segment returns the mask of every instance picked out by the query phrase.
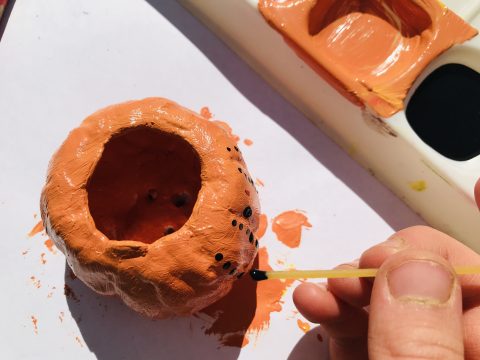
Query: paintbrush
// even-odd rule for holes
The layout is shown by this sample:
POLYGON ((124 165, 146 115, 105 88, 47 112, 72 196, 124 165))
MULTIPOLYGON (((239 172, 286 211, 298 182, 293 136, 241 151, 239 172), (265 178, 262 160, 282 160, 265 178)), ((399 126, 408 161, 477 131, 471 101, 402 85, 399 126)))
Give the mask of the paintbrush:
MULTIPOLYGON (((375 277, 379 269, 371 268, 369 269, 344 269, 322 270, 297 270, 275 271, 265 271, 257 269, 250 270, 250 275, 254 280, 259 281, 271 279, 296 279, 319 278, 352 278, 375 277)), ((455 267, 454 269, 457 275, 463 275, 480 274, 480 266, 463 266, 461 267, 455 267)))

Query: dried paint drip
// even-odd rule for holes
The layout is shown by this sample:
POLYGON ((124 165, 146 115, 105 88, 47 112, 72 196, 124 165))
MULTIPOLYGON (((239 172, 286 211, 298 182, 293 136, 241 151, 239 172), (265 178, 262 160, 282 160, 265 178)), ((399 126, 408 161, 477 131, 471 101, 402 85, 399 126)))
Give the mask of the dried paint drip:
MULTIPOLYGON (((205 334, 214 334, 218 336, 222 344, 226 346, 242 347, 248 344, 248 335, 258 335, 259 332, 268 328, 270 323, 270 314, 273 312, 280 312, 282 309, 282 303, 281 298, 283 294, 292 281, 288 281, 272 280, 267 282, 259 283, 254 282, 248 277, 244 277, 235 283, 231 291, 223 298, 200 312, 214 318, 213 322, 205 330, 205 334)), ((268 260, 268 254, 267 249, 263 247, 259 251, 258 256, 255 260, 253 267, 259 267, 267 270, 271 270, 268 260)))
POLYGON ((32 229, 28 234, 29 237, 32 237, 43 231, 44 229, 42 221, 39 221, 32 229))
POLYGON ((302 319, 297 319, 297 324, 300 329, 305 333, 307 333, 311 328, 310 324, 301 320, 302 319))
POLYGON ((299 211, 294 210, 284 212, 277 216, 273 220, 272 226, 272 230, 276 235, 278 240, 284 244, 291 248, 297 248, 300 244, 302 232, 302 227, 310 228, 312 225, 308 221, 308 219, 305 214, 299 211))
POLYGON ((30 278, 34 286, 38 289, 41 287, 41 283, 40 280, 36 279, 36 277, 35 276, 31 276, 30 278))
POLYGON ((34 332, 37 336, 38 334, 38 319, 33 315, 32 314, 31 319, 32 323, 34 327, 34 332))
POLYGON ((427 186, 426 182, 424 180, 420 180, 418 181, 414 181, 409 183, 410 188, 415 191, 420 192, 426 190, 427 186))
POLYGON ((43 265, 47 263, 47 261, 45 257, 45 253, 41 253, 40 260, 41 264, 43 265))

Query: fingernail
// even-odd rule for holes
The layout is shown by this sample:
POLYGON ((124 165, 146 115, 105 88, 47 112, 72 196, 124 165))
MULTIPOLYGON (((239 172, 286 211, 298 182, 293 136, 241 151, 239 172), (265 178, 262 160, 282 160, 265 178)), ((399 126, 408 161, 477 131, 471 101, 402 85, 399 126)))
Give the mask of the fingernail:
POLYGON ((388 272, 387 277, 388 284, 391 295, 395 298, 401 300, 424 303, 435 304, 445 303, 450 298, 452 291, 454 282, 454 278, 452 274, 449 270, 439 263, 427 260, 412 260, 404 263, 388 272))

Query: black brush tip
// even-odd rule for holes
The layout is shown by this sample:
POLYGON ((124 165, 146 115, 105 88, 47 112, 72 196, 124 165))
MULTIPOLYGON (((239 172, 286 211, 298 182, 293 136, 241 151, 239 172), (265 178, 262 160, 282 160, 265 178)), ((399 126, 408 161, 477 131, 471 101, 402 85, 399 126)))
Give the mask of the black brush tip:
POLYGON ((266 271, 258 270, 259 269, 254 269, 250 271, 250 274, 253 280, 258 281, 266 280, 268 279, 266 271))

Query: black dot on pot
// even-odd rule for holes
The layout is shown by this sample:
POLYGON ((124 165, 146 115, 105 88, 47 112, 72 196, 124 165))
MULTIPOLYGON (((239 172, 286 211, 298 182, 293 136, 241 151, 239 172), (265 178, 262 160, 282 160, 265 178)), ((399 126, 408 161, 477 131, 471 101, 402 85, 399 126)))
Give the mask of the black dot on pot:
POLYGON ((242 172, 242 170, 239 166, 238 170, 241 174, 242 172))
POLYGON ((240 222, 239 229, 242 230, 243 230, 244 225, 241 223, 240 222))
POLYGON ((231 226, 236 226, 237 224, 237 220, 233 219, 235 220, 232 220, 231 224, 233 225, 231 226))
POLYGON ((230 269, 231 263, 232 262, 228 261, 223 264, 223 269, 227 270, 229 267, 230 269))
POLYGON ((244 274, 244 272, 242 272, 238 274, 237 277, 239 280, 244 274))
POLYGON ((254 239, 253 233, 251 233, 249 237, 249 242, 252 243, 254 239))
POLYGON ((184 206, 188 203, 190 199, 190 195, 186 192, 181 192, 183 193, 179 193, 172 196, 171 201, 174 205, 175 206, 179 208, 184 206))
POLYGON ((164 230, 164 235, 168 235, 173 233, 174 231, 175 233, 175 229, 171 226, 166 226, 164 230))
POLYGON ((217 253, 215 256, 215 260, 217 261, 221 261, 223 258, 223 254, 221 253, 217 253))
POLYGON ((239 149, 237 146, 234 146, 234 148, 238 153, 239 149))
POLYGON ((149 189, 147 193, 147 199, 151 202, 155 201, 157 199, 158 195, 158 193, 156 189, 149 189))
POLYGON ((258 240, 255 240, 255 247, 258 248, 258 240))
POLYGON ((237 268, 233 268, 229 273, 229 275, 233 275, 235 273, 236 269, 237 268))
POLYGON ((253 212, 250 206, 247 206, 243 211, 243 215, 246 219, 247 218, 251 217, 253 212))
POLYGON ((230 153, 231 149, 230 147, 226 147, 227 151, 229 151, 230 153))

